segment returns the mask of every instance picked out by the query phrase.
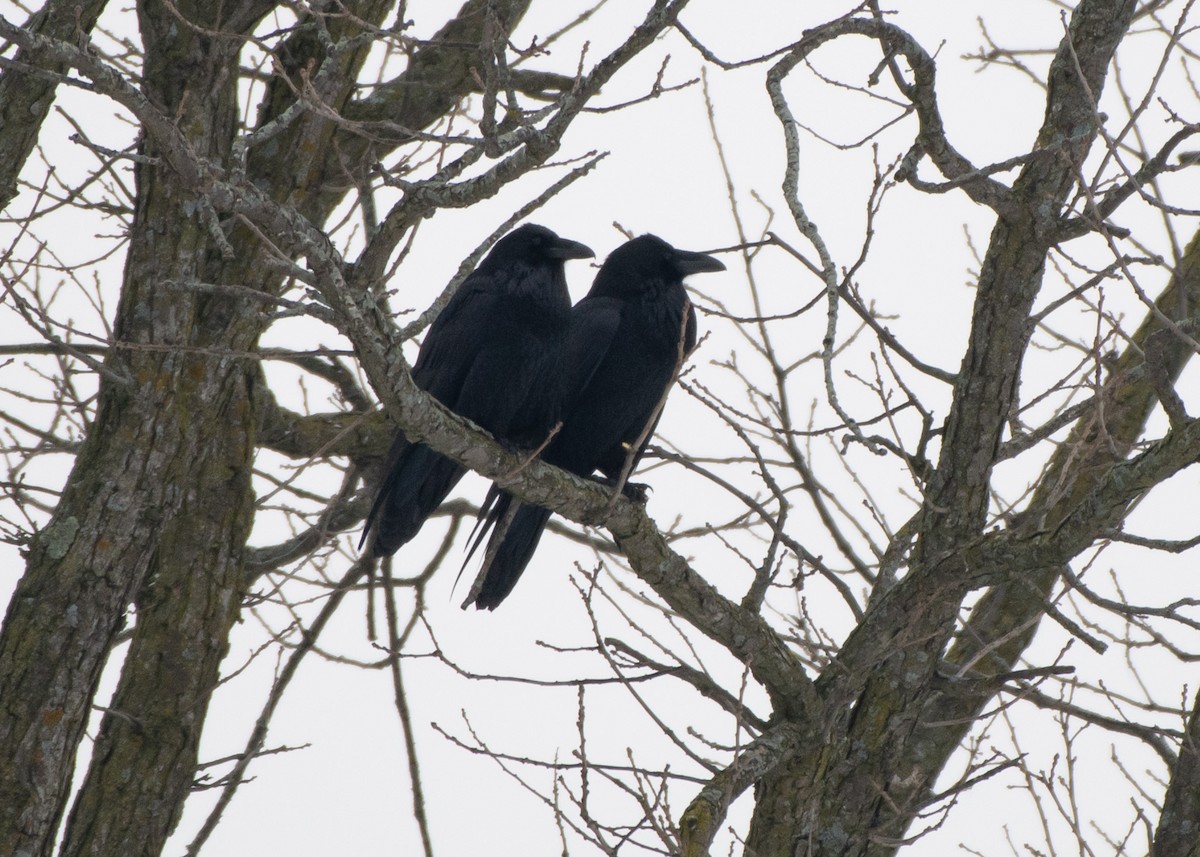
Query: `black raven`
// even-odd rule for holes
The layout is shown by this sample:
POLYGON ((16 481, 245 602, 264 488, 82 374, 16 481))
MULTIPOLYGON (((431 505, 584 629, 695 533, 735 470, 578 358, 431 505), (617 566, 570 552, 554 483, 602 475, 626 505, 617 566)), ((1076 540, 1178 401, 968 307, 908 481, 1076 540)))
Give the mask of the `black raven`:
MULTIPOLYGON (((561 414, 563 353, 569 320, 570 300, 564 273, 564 260, 595 256, 591 249, 580 243, 564 239, 545 227, 526 223, 501 239, 460 287, 429 328, 412 371, 415 383, 442 403, 509 444, 535 447, 543 442, 561 414)), ((419 443, 409 443, 403 432, 398 430, 388 457, 387 473, 368 516, 360 545, 373 533, 369 550, 374 557, 390 555, 412 538, 465 472, 464 467, 419 443)))
MULTIPOLYGON (((684 356, 696 345, 696 318, 682 281, 689 274, 724 270, 724 264, 709 255, 679 250, 654 235, 642 235, 617 248, 603 263, 587 296, 572 308, 567 348, 566 386, 562 428, 543 454, 543 460, 585 477, 599 469, 615 486, 641 459, 669 388, 684 356)), ((479 576, 463 606, 494 609, 510 592, 532 556, 551 512, 543 508, 514 502, 513 496, 493 486, 480 514, 482 530, 472 548, 473 552, 488 530, 492 530, 479 576)))

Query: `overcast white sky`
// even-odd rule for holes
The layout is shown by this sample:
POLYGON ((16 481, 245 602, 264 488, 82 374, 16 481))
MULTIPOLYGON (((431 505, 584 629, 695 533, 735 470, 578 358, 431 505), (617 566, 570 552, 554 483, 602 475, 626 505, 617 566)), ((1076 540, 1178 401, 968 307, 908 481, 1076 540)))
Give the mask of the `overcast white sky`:
MULTIPOLYGON (((259 760, 205 852, 218 857, 264 852, 296 855, 420 853, 410 813, 407 767, 388 674, 310 657, 272 724, 268 746, 309 744, 305 750, 259 760)), ((547 760, 567 758, 578 744, 575 691, 523 683, 467 681, 431 660, 409 660, 405 667, 436 854, 560 853, 557 834, 546 806, 488 761, 451 745, 430 724, 469 741, 463 714, 497 751, 547 760)), ((712 250, 738 241, 700 85, 615 114, 583 117, 567 136, 562 157, 607 150, 603 165, 531 218, 592 246, 601 258, 624 240, 614 222, 636 233, 651 231, 687 249, 712 250)), ((938 87, 948 135, 978 165, 1027 152, 1042 117, 1042 93, 1027 77, 963 59, 983 44, 978 17, 999 45, 1052 49, 1062 34, 1061 10, 1046 0, 895 0, 893 19, 938 58, 938 87)), ((931 197, 902 186, 891 191, 878 218, 873 253, 857 279, 896 333, 927 362, 954 371, 960 361, 970 315, 975 248, 985 247, 993 218, 957 193, 931 197)), ((572 562, 594 563, 586 550, 549 538, 512 598, 492 615, 458 610, 466 585, 453 590, 458 551, 433 582, 426 614, 446 654, 470 672, 561 679, 606 675, 599 657, 548 652, 593 644, 592 628, 568 574, 572 562)), ((756 237, 773 209, 772 229, 801 245, 781 198, 782 136, 763 87, 765 65, 732 72, 707 72, 715 119, 747 230, 756 237)), ((872 178, 870 146, 846 151, 805 135, 800 195, 841 267, 853 263, 863 239, 865 200, 872 178)), ((725 60, 752 57, 798 39, 805 29, 847 12, 849 3, 693 0, 682 19, 692 32, 725 60)), ((468 252, 536 188, 538 180, 520 183, 486 204, 433 218, 399 273, 393 308, 422 308, 439 292, 468 252)), ((910 855, 950 854, 962 842, 988 855, 1006 853, 1004 825, 1016 843, 1041 841, 1039 822, 1025 794, 993 788, 965 798, 946 824, 911 848, 910 855)), ((636 702, 620 687, 588 690, 587 741, 592 760, 668 762, 680 773, 700 774, 666 743, 636 702)), ((854 143, 896 110, 798 71, 787 90, 798 119, 835 143, 854 143)), ((273 656, 259 659, 214 697, 201 757, 216 758, 240 751, 277 664, 273 656)), ((659 468, 644 478, 653 486, 649 510, 666 527, 679 515, 685 527, 721 519, 733 506, 707 485, 677 468, 659 468)), ((585 40, 592 60, 604 54, 642 17, 648 2, 616 0, 532 65, 570 71, 585 40)), ((674 32, 619 76, 600 101, 612 104, 645 93, 665 55, 670 55, 665 84, 697 77, 702 59, 674 32)), ((1123 789, 1104 802, 1112 777, 1107 737, 1090 744, 1084 735, 1080 798, 1119 833, 1132 815, 1123 789)), ((733 726, 689 689, 663 681, 642 688, 677 724, 692 724, 714 741, 733 742, 733 726)), ((771 312, 792 309, 819 292, 820 284, 777 250, 762 256, 755 269, 771 312)), ((724 451, 730 440, 706 411, 677 393, 659 432, 692 453, 724 451)), ((1198 480, 1193 472, 1147 500, 1130 521, 1152 535, 1168 534, 1194 506, 1198 480)), ((863 450, 850 457, 872 483, 891 526, 911 512, 902 469, 863 450)), ((729 381, 714 363, 734 352, 751 366, 755 357, 725 322, 706 317, 701 327, 712 335, 693 359, 695 377, 717 387, 729 381)), ((863 84, 879 59, 873 42, 842 40, 816 54, 816 68, 849 83, 863 84)), ((378 660, 365 640, 362 605, 349 602, 323 638, 323 648, 341 655, 378 660)), ((117 149, 129 138, 129 127, 107 117, 115 111, 82 93, 68 92, 61 99, 88 117, 94 140, 117 149)), ((513 42, 542 38, 590 3, 536 0, 513 42)), ((728 272, 695 279, 698 292, 748 313, 746 273, 730 255, 728 272)), ((87 258, 104 225, 63 216, 50 236, 68 261, 87 258)), ((745 580, 726 575, 727 554, 709 539, 684 545, 698 572, 735 593, 745 580)), ((1119 656, 1102 658, 1076 645, 1067 660, 1090 678, 1103 675, 1116 686, 1133 685, 1119 656)), ((1187 557, 1155 559, 1155 571, 1128 583, 1148 598, 1178 584, 1190 564, 1187 557)), ((345 345, 328 328, 300 321, 271 332, 267 345, 345 345)), ((819 349, 825 321, 821 310, 799 319, 781 346, 799 356, 819 349)), ((1049 717, 1026 712, 1028 749, 1046 767, 1059 746, 1049 717)), ((910 117, 878 136, 878 160, 889 165, 909 147, 915 127, 910 117)), ((851 616, 818 586, 806 596, 831 633, 846 633, 851 616)), ((65 141, 61 119, 47 123, 46 150, 64 171, 86 155, 65 141)), ((419 35, 431 34, 454 3, 430 0, 407 5, 419 35)), ((230 668, 263 643, 263 626, 249 613, 235 633, 230 668)), ((1024 383, 1049 385, 1074 357, 1040 351, 1024 383)), ((1144 54, 1129 52, 1122 59, 1134 91, 1152 74, 1159 47, 1148 39, 1144 54)), ((1195 121, 1196 96, 1173 69, 1161 85, 1173 108, 1195 121)), ((215 794, 195 798, 167 853, 182 854, 215 794)), ((736 688, 737 665, 696 635, 692 642, 714 673, 736 688)), ((419 568, 438 540, 440 524, 397 557, 400 573, 419 568)), ((1036 461, 1001 469, 998 484, 1015 498, 1029 480, 1036 461)), ((3 547, 0 595, 6 596, 22 567, 15 550, 3 547)), ((97 268, 109 301, 116 303, 121 254, 97 268)), ((814 424, 832 424, 814 366, 813 387, 796 402, 815 400, 814 424)), ((576 299, 586 291, 593 271, 586 263, 571 263, 567 273, 576 299)), ((842 377, 844 403, 866 414, 872 405, 859 386, 842 377)), ((1113 288, 1108 308, 1141 317, 1133 293, 1113 288)), ((254 541, 266 545, 285 537, 276 518, 263 516, 254 541)), ((1144 233, 1150 251, 1171 254, 1161 222, 1144 233)), ((1039 642, 1039 655, 1051 659, 1066 637, 1053 627, 1039 642)), ((1152 108, 1146 134, 1168 136, 1165 110, 1152 108)), ((944 416, 946 391, 926 381, 921 390, 944 416)), ((457 494, 480 500, 486 483, 472 476, 457 494)), ((130 27, 131 17, 117 3, 106 18, 112 27, 130 27)), ((676 816, 696 789, 685 783, 672 792, 676 816)), ((524 769, 531 783, 549 794, 551 774, 524 769)), ((1074 335, 1091 322, 1079 312, 1061 322, 1074 335)), ((866 345, 845 368, 869 373, 866 345)), ((1133 769, 1153 768, 1153 758, 1130 750, 1133 769)), ((325 391, 310 383, 312 408, 320 410, 325 391)), ((1039 71, 1050 61, 1047 53, 1026 58, 1039 71)), ((1112 551, 1099 564, 1120 568, 1120 552, 1112 551)), ((1160 675, 1171 686, 1200 676, 1160 675)), ((315 471, 301 476, 315 485, 331 476, 315 471)), ((740 824, 749 808, 744 800, 730 820, 740 824)), ((277 627, 286 621, 276 610, 262 615, 277 627)), ((1200 395, 1194 369, 1183 388, 1200 395)), ((752 687, 747 698, 763 712, 762 697, 752 687)), ((790 525, 804 535, 804 508, 790 525)), ((633 576, 617 571, 622 582, 641 592, 633 576)), ((49 463, 41 481, 62 479, 49 463)), ((1144 285, 1155 294, 1163 282, 1151 276, 1144 285)), ((288 371, 272 364, 273 378, 288 379, 288 371)), ((411 651, 430 650, 420 634, 411 651)), ((3 337, 25 342, 25 331, 3 337)))

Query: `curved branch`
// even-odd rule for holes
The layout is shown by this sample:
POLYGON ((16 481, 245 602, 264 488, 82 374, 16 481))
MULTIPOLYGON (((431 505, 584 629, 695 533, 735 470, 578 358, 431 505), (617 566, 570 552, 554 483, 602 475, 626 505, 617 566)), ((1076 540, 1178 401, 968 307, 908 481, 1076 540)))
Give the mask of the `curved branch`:
MULTIPOLYGON (((879 19, 852 17, 841 19, 808 32, 767 74, 767 87, 787 134, 794 134, 794 123, 782 92, 782 82, 794 68, 820 46, 846 35, 861 35, 878 40, 889 58, 898 53, 907 60, 914 77, 913 83, 900 87, 914 107, 919 121, 919 133, 913 150, 904 162, 913 167, 921 155, 928 155, 947 180, 956 181, 973 200, 1003 214, 1015 208, 1010 190, 970 162, 948 141, 935 92, 935 64, 933 59, 906 30, 879 19)), ((897 178, 903 181, 915 171, 903 167, 897 178)), ((789 137, 788 152, 793 148, 789 137)))

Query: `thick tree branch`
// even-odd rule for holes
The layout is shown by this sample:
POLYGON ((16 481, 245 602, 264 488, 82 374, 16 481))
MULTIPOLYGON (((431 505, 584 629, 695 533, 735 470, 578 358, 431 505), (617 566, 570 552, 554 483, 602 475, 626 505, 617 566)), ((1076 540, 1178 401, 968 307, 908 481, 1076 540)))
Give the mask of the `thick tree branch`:
MULTIPOLYGON (((0 210, 5 210, 17 192, 17 178, 36 144, 44 121, 53 103, 57 83, 53 76, 66 70, 67 66, 60 62, 45 62, 36 50, 23 46, 12 59, 5 61, 7 68, 0 77, 0 210), (48 76, 33 76, 24 71, 29 67, 35 67, 52 74, 48 76)), ((47 38, 84 44, 108 0, 50 0, 23 25, 23 29, 47 38)))

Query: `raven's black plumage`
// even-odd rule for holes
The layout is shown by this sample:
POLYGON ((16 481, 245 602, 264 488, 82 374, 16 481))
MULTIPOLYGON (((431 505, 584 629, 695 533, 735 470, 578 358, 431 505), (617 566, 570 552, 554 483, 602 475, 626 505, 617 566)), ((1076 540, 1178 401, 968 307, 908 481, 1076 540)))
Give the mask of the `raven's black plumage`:
MULTIPOLYGON (((682 282, 687 274, 723 270, 725 266, 712 256, 678 250, 654 235, 641 235, 614 251, 603 264, 588 295, 572 309, 567 348, 567 373, 562 427, 543 455, 544 460, 584 477, 598 470, 611 480, 618 480, 631 453, 636 466, 653 431, 643 433, 656 414, 682 356, 691 351, 696 341, 696 319, 682 282)), ((532 556, 551 512, 543 508, 514 502, 513 496, 493 486, 482 512, 484 531, 492 529, 480 574, 466 603, 493 610, 509 593, 532 556)))
MULTIPOLYGON (((499 439, 523 446, 536 446, 544 441, 561 413, 563 353, 571 308, 564 273, 565 259, 590 257, 595 254, 583 244, 563 239, 545 227, 527 223, 503 237, 464 282, 431 325, 412 370, 415 382, 446 406, 483 427, 499 439)), ((375 556, 389 555, 413 537, 466 470, 423 444, 412 444, 398 431, 388 456, 387 473, 364 527, 363 542, 373 532, 369 551, 375 556)))

